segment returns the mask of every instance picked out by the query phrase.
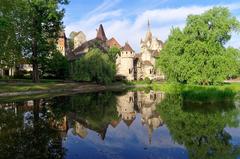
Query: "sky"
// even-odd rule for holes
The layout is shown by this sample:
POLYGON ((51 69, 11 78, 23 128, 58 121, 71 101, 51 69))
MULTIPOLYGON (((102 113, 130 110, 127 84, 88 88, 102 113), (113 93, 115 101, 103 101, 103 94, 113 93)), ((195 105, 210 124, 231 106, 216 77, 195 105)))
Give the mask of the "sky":
MULTIPOLYGON (((122 46, 126 42, 128 42, 136 52, 140 51, 140 42, 141 38, 144 39, 147 29, 147 22, 150 21, 151 30, 154 36, 163 41, 166 41, 170 32, 171 28, 176 27, 184 28, 188 14, 200 14, 209 9, 215 6, 219 6, 228 7, 233 15, 237 17, 240 21, 240 0, 71 0, 70 5, 64 6, 65 10, 64 24, 67 37, 73 31, 83 31, 88 40, 92 39, 96 37, 96 30, 102 23, 107 37, 109 40, 113 36, 122 46)), ((236 48, 240 48, 240 34, 234 33, 233 32, 231 41, 228 42, 227 46, 232 46, 236 48)))

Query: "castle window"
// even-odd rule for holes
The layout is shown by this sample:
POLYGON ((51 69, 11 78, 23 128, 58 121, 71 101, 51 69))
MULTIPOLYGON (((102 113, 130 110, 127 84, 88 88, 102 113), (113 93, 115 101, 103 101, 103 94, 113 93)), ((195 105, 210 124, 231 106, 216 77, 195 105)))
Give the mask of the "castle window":
POLYGON ((131 69, 129 69, 129 74, 131 74, 131 69))
POLYGON ((150 68, 150 74, 152 74, 152 70, 150 68))

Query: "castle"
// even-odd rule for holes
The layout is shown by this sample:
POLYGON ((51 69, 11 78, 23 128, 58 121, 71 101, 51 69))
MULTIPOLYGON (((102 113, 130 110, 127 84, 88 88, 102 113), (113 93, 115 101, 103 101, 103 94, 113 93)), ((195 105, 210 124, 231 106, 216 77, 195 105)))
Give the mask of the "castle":
MULTIPOLYGON (((107 53, 108 49, 114 47, 121 49, 121 53, 117 55, 116 60, 116 76, 130 81, 137 80, 143 80, 147 78, 151 80, 160 80, 164 79, 164 75, 156 69, 155 64, 156 59, 160 53, 163 47, 163 42, 157 38, 153 37, 152 33, 150 29, 150 24, 148 20, 148 28, 145 39, 143 41, 141 38, 140 45, 141 50, 140 53, 136 53, 129 44, 126 42, 124 46, 121 46, 117 40, 113 36, 111 39, 107 39, 102 23, 97 30, 96 38, 92 39, 88 41, 86 39, 86 35, 82 32, 72 32, 73 44, 73 50, 70 50, 67 44, 67 39, 65 34, 63 31, 59 33, 59 37, 57 41, 57 48, 62 55, 67 57, 70 62, 78 59, 84 55, 92 48, 99 48, 102 52, 107 53)), ((0 76, 14 76, 15 72, 15 67, 11 68, 0 69, 0 76)), ((21 64, 19 68, 28 72, 32 72, 32 65, 23 63, 25 64, 21 64)))
POLYGON ((145 39, 140 41, 141 52, 139 53, 135 53, 135 52, 130 46, 127 42, 122 50, 120 56, 119 54, 116 61, 117 71, 117 75, 126 77, 126 79, 131 81, 134 80, 143 80, 147 78, 151 80, 155 79, 158 80, 164 79, 164 77, 161 73, 156 70, 155 65, 156 58, 159 54, 163 47, 163 42, 157 38, 153 37, 150 28, 150 24, 148 20, 148 31, 147 31, 145 39))
POLYGON ((136 53, 129 44, 126 42, 123 48, 114 37, 108 40, 105 33, 102 23, 97 31, 96 38, 92 39, 93 40, 86 41, 86 37, 83 32, 77 32, 73 38, 74 40, 74 50, 69 53, 68 58, 70 61, 75 60, 79 58, 83 55, 88 52, 90 48, 94 48, 95 47, 99 48, 102 52, 107 52, 108 48, 115 47, 121 49, 121 53, 116 57, 116 76, 123 78, 130 81, 137 80, 143 80, 147 78, 151 80, 160 80, 164 79, 164 75, 155 68, 155 61, 163 47, 163 42, 153 36, 150 28, 150 24, 148 20, 148 28, 145 39, 140 41, 140 46, 141 50, 140 53, 136 53))

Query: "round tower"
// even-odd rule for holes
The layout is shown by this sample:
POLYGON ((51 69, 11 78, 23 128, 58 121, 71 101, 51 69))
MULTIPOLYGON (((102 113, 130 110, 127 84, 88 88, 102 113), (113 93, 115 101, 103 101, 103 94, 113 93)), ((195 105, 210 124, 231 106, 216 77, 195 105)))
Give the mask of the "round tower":
POLYGON ((117 71, 117 75, 124 76, 125 76, 127 80, 131 81, 134 80, 134 59, 135 53, 134 51, 128 43, 125 43, 125 45, 122 50, 118 60, 117 71))

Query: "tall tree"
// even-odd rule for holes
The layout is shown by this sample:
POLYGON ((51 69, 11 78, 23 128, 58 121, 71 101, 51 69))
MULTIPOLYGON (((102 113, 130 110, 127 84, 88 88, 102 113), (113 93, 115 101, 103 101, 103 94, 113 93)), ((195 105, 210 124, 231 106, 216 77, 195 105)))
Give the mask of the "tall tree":
POLYGON ((17 62, 20 58, 21 49, 20 46, 20 42, 17 37, 17 32, 16 32, 18 25, 17 26, 18 21, 19 20, 14 17, 16 17, 20 14, 18 14, 19 9, 18 9, 21 4, 19 1, 14 0, 10 1, 4 0, 0 0, 0 44, 1 42, 0 49, 0 68, 7 67, 13 67, 17 62))
POLYGON ((178 28, 172 29, 171 33, 160 56, 158 60, 158 67, 166 76, 170 81, 176 81, 182 83, 187 83, 202 84, 206 85, 219 83, 224 81, 227 77, 231 76, 236 73, 236 68, 239 64, 239 51, 235 49, 230 48, 226 49, 225 45, 231 38, 231 33, 234 31, 239 31, 240 27, 240 23, 236 18, 231 15, 230 11, 226 8, 216 7, 200 15, 192 15, 188 16, 187 21, 186 27, 182 30, 178 28))
POLYGON ((33 72, 32 77, 34 82, 39 82, 39 66, 40 60, 46 57, 55 49, 56 49, 55 44, 60 32, 62 29, 62 21, 64 14, 64 9, 60 6, 68 3, 68 0, 29 0, 24 2, 25 5, 21 11, 23 17, 20 17, 22 21, 21 25, 20 36, 24 39, 22 44, 24 53, 26 56, 30 57, 33 68, 33 72))

